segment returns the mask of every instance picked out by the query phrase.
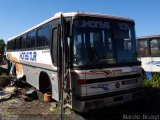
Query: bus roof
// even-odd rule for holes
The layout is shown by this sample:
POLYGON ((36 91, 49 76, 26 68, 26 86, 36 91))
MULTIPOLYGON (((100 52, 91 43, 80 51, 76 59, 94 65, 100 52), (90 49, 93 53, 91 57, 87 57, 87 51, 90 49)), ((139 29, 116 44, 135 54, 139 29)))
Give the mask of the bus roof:
POLYGON ((62 13, 64 17, 73 17, 76 16, 74 17, 78 16, 76 17, 81 16, 96 17, 102 18, 115 19, 124 21, 133 22, 134 24, 134 20, 129 18, 121 17, 114 16, 105 14, 96 13, 92 13, 78 12, 69 12, 67 13, 59 12, 57 13, 52 17, 41 23, 31 28, 20 34, 15 36, 8 39, 8 41, 16 38, 17 37, 18 37, 36 28, 42 26, 42 25, 47 23, 55 19, 60 18, 60 17, 62 13))
POLYGON ((137 37, 137 40, 140 40, 153 38, 160 38, 160 34, 158 35, 151 35, 145 36, 137 37))

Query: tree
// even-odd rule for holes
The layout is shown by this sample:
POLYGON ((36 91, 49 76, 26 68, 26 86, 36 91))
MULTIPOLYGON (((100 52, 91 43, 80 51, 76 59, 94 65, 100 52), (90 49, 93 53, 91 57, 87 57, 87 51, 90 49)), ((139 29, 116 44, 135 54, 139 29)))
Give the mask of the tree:
POLYGON ((5 43, 3 39, 0 39, 0 55, 3 55, 4 53, 5 47, 5 43))

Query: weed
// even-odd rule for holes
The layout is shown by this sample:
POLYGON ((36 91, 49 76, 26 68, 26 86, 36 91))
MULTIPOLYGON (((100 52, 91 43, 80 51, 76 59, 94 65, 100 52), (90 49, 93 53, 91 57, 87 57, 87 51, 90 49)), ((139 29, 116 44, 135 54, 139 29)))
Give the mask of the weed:
POLYGON ((58 107, 54 107, 56 108, 51 107, 50 109, 51 113, 54 113, 59 114, 60 112, 60 108, 58 107))
POLYGON ((147 80, 145 77, 144 81, 144 86, 147 87, 160 88, 160 73, 152 73, 152 77, 151 80, 147 80))
POLYGON ((5 73, 2 73, 0 76, 2 78, 7 78, 9 76, 5 73))

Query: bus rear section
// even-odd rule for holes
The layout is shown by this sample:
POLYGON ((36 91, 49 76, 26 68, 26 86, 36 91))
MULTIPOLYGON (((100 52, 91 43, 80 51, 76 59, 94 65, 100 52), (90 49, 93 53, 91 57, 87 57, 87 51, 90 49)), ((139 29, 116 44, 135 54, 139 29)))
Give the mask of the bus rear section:
POLYGON ((137 56, 137 47, 136 43, 134 25, 134 21, 130 20, 114 18, 103 19, 99 17, 83 17, 76 18, 73 22, 74 26, 73 31, 73 36, 74 40, 73 47, 73 59, 72 82, 72 91, 73 89, 72 98, 72 107, 76 110, 81 112, 93 109, 124 103, 133 100, 141 98, 143 96, 143 92, 142 88, 143 84, 143 80, 141 76, 141 62, 138 61, 137 56))
POLYGON ((160 62, 159 58, 160 52, 159 46, 160 42, 160 35, 152 35, 150 36, 144 36, 137 38, 138 42, 138 46, 139 52, 140 60, 142 63, 143 72, 146 72, 147 73, 146 76, 148 79, 152 79, 150 77, 151 74, 149 73, 159 73, 160 71, 159 66, 160 68, 160 62))

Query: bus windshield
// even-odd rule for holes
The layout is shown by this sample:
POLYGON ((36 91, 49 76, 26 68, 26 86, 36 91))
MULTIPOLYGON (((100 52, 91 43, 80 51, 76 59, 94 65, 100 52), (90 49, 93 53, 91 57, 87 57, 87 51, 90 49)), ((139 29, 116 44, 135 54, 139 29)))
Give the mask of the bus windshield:
POLYGON ((114 64, 121 63, 136 62, 137 60, 135 53, 136 53, 135 37, 134 30, 134 25, 128 23, 122 22, 111 22, 99 20, 92 20, 83 19, 79 20, 74 20, 74 61, 74 65, 80 65, 109 64, 114 64))

